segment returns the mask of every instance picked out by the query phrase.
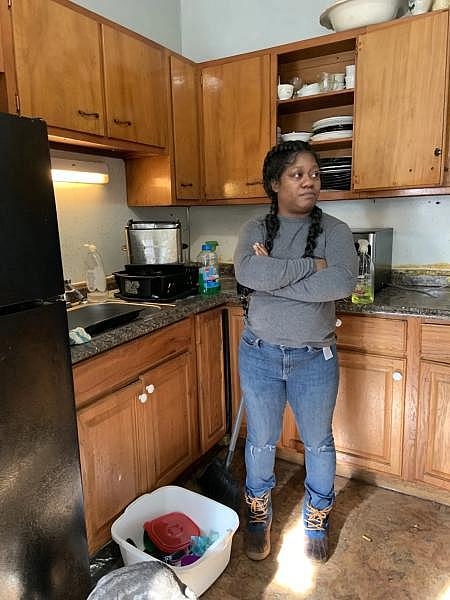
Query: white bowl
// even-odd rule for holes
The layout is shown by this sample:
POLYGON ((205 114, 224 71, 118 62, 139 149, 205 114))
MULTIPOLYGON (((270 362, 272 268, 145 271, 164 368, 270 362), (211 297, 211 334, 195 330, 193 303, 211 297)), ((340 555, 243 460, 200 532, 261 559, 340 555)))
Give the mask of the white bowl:
POLYGON ((333 30, 337 32, 387 21, 394 19, 407 13, 408 11, 408 0, 338 0, 320 15, 320 24, 324 27, 333 30))
POLYGON ((308 132, 289 132, 291 133, 282 134, 281 137, 283 141, 295 141, 300 140, 298 141, 308 142, 312 134, 308 132))
POLYGON ((312 84, 307 84, 302 87, 298 92, 298 96, 306 96, 319 94, 321 91, 319 83, 314 83, 312 84))

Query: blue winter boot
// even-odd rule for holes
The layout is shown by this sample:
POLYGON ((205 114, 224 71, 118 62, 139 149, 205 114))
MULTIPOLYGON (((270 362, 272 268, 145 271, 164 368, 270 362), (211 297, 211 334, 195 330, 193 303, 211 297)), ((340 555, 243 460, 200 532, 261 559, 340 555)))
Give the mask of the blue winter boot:
POLYGON ((331 511, 332 505, 323 509, 318 509, 312 506, 310 503, 305 501, 303 509, 303 516, 305 540, 305 555, 313 561, 324 562, 328 559, 328 542, 329 514, 331 511))
POLYGON ((246 493, 245 498, 248 506, 247 511, 247 526, 245 534, 245 550, 247 557, 253 560, 263 560, 269 555, 271 547, 270 542, 270 533, 272 517, 271 493, 269 489, 260 497, 254 497, 246 493))

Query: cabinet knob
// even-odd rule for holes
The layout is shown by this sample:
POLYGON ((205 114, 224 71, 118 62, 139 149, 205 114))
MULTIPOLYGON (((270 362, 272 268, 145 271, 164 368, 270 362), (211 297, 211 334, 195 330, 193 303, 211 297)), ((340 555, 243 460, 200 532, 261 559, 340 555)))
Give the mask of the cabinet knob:
POLYGON ((393 380, 396 381, 401 381, 403 377, 402 373, 398 371, 394 371, 392 375, 393 380))
POLYGON ((146 403, 148 399, 148 395, 145 393, 143 393, 139 395, 138 398, 141 403, 146 403))
POLYGON ((336 327, 340 327, 342 326, 342 322, 341 319, 337 319, 336 322, 336 327))
POLYGON ((151 394, 154 392, 155 388, 156 387, 152 384, 150 384, 145 387, 145 388, 148 393, 151 394))
POLYGON ((438 147, 436 147, 434 151, 434 154, 437 158, 437 156, 441 156, 442 154, 442 149, 438 147))

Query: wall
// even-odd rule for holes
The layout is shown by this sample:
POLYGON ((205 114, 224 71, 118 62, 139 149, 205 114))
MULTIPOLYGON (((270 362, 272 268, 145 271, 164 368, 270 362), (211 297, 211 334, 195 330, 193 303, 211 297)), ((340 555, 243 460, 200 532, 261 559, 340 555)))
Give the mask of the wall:
POLYGON ((83 243, 96 243, 104 262, 105 272, 109 274, 117 270, 121 270, 127 261, 127 254, 121 249, 125 243, 125 227, 129 219, 142 220, 153 219, 180 219, 183 227, 183 241, 188 243, 189 237, 186 225, 185 208, 164 209, 130 208, 126 203, 125 167, 124 160, 57 151, 52 151, 52 156, 100 161, 104 162, 108 165, 110 181, 105 185, 54 183, 64 276, 73 282, 84 281, 84 260, 86 253, 83 243))
MULTIPOLYGON (((351 228, 366 227, 394 227, 393 262, 395 266, 447 263, 450 261, 450 230, 447 224, 450 223, 450 198, 437 196, 426 198, 392 199, 356 201, 324 202, 320 203, 321 208, 326 212, 348 223, 351 228)), ((190 209, 192 256, 196 255, 203 241, 213 238, 219 242, 218 252, 223 262, 231 262, 237 239, 237 232, 242 223, 252 216, 265 214, 268 210, 268 205, 256 206, 199 207, 190 209)))
POLYGON ((159 43, 177 52, 181 52, 180 5, 180 0, 74 0, 75 3, 101 15, 159 43))
POLYGON ((229 0, 181 0, 181 20, 182 54, 196 61, 203 61, 246 52, 331 33, 319 24, 319 15, 333 2, 329 0, 229 0))

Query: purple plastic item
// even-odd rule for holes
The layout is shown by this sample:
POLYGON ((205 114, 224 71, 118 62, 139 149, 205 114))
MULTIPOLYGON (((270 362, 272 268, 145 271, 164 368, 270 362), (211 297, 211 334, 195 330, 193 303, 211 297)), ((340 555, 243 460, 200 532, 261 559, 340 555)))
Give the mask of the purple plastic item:
POLYGON ((200 557, 192 554, 189 554, 182 557, 180 562, 180 566, 187 566, 197 561, 200 557))

